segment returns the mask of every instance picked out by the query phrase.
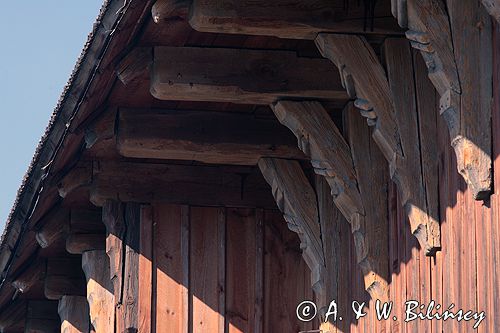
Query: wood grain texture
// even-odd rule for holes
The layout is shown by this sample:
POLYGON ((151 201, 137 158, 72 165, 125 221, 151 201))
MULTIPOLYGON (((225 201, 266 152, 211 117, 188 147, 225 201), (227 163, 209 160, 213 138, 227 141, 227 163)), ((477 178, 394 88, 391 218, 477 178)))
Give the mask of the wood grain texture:
POLYGON ((197 208, 193 207, 191 210, 191 232, 190 251, 191 255, 190 266, 190 304, 192 304, 192 333, 213 332, 223 333, 225 328, 224 322, 225 306, 224 302, 226 293, 224 273, 225 267, 225 213, 223 209, 211 208, 197 208))
POLYGON ((117 143, 118 150, 124 157, 187 160, 193 160, 207 163, 249 165, 256 165, 260 157, 277 157, 293 159, 301 159, 306 158, 296 146, 294 137, 276 121, 271 119, 259 119, 252 115, 246 115, 223 112, 190 111, 120 109, 118 126, 117 143))
POLYGON ((59 300, 66 295, 85 296, 85 277, 81 267, 81 261, 79 257, 75 256, 69 257, 54 257, 48 258, 46 273, 44 284, 44 294, 47 299, 52 300, 59 300))
POLYGON ((141 206, 140 217, 140 237, 138 265, 139 276, 137 296, 138 310, 138 325, 137 333, 151 333, 153 328, 152 324, 153 308, 152 310, 153 298, 153 242, 153 220, 153 210, 151 206, 141 206))
POLYGON ((388 1, 383 1, 376 9, 372 28, 368 18, 364 21, 360 19, 364 10, 363 5, 355 2, 349 4, 348 8, 343 0, 327 1, 315 1, 309 0, 298 3, 282 0, 270 2, 266 1, 241 1, 233 0, 222 3, 204 0, 193 0, 190 9, 189 22, 195 30, 206 32, 274 36, 282 38, 303 39, 313 39, 320 32, 357 33, 401 33, 395 23, 386 18, 391 14, 387 9, 388 1), (309 15, 304 15, 305 11, 309 15))
POLYGON ((491 16, 497 21, 500 22, 500 1, 498 0, 481 0, 481 1, 483 5, 491 16))
POLYGON ((108 256, 105 251, 89 251, 82 254, 82 267, 86 277, 87 283, 87 299, 89 306, 90 320, 91 328, 97 333, 106 333, 113 332, 115 327, 115 301, 112 282, 110 278, 110 261, 108 256))
POLYGON ((89 322, 90 324, 89 307, 86 297, 82 296, 63 296, 59 302, 58 307, 58 313, 61 320, 61 326, 60 333, 87 333, 90 331, 89 322))
POLYGON ((189 302, 187 296, 189 285, 189 253, 185 253, 185 246, 186 240, 189 245, 189 224, 186 226, 185 216, 182 207, 177 205, 155 204, 153 207, 154 213, 153 217, 154 221, 154 263, 155 299, 153 307, 156 328, 156 332, 174 332, 187 333, 190 319, 189 315, 186 316, 185 309, 189 307, 189 302))
POLYGON ((66 241, 66 251, 71 254, 82 254, 83 252, 97 250, 105 250, 106 246, 106 234, 88 234, 72 233, 67 236, 66 241))
MULTIPOLYGON (((416 172, 420 174, 420 191, 414 192, 415 177, 408 170, 419 163, 414 160, 415 156, 420 159, 419 151, 414 148, 418 143, 418 133, 416 128, 411 132, 407 132, 414 124, 412 118, 403 119, 399 114, 407 115, 405 107, 400 102, 405 100, 405 90, 398 90, 392 91, 386 73, 373 49, 363 37, 329 34, 321 34, 316 38, 316 43, 322 54, 336 64, 347 82, 351 80, 354 84, 354 88, 358 102, 358 106, 365 110, 373 110, 377 118, 373 118, 371 114, 362 114, 369 117, 369 124, 374 126, 372 136, 389 163, 391 177, 397 184, 409 217, 413 233, 427 253, 431 255, 439 249, 439 229, 430 226, 434 220, 430 220, 428 214, 422 186, 422 171, 417 168, 416 172), (406 152, 411 146, 413 154, 406 152), (430 234, 431 231, 438 234, 430 234)), ((401 85, 395 83, 392 88, 400 89, 401 85)), ((393 65, 388 69, 394 69, 393 65)))
POLYGON ((61 328, 60 326, 61 324, 58 314, 58 302, 54 301, 38 300, 29 300, 27 307, 27 313, 24 333, 46 333, 59 332, 61 328))
POLYGON ((250 104, 270 104, 281 98, 288 97, 296 97, 322 99, 343 99, 348 98, 341 85, 340 79, 336 70, 330 66, 327 60, 298 57, 295 52, 279 51, 264 51, 215 48, 171 47, 155 47, 153 64, 151 74, 151 85, 150 89, 153 96, 161 100, 177 100, 227 102, 250 104))
POLYGON ((457 156, 457 168, 470 187, 475 199, 480 200, 487 198, 491 192, 492 181, 491 168, 491 132, 485 129, 490 128, 492 87, 491 38, 491 23, 486 11, 477 0, 466 3, 462 2, 448 1, 446 8, 443 2, 435 0, 423 1, 392 1, 397 10, 392 12, 399 18, 405 17, 401 25, 409 28, 406 35, 414 48, 421 51, 429 71, 429 77, 441 97, 440 106, 440 113, 446 120, 450 134, 451 144, 457 156), (481 115, 477 116, 479 110, 481 115), (471 87, 481 87, 476 89, 471 87))
POLYGON ((437 179, 437 151, 432 148, 437 140, 436 125, 436 117, 432 115, 436 107, 433 103, 422 104, 434 95, 433 89, 422 90, 426 86, 417 86, 416 77, 417 69, 414 65, 412 51, 408 42, 403 39, 387 39, 384 44, 384 53, 388 78, 396 111, 395 118, 399 130, 404 157, 398 170, 400 176, 392 178, 397 182, 402 201, 410 221, 413 234, 418 238, 421 245, 426 244, 424 251, 430 255, 436 252, 441 247, 440 236, 439 217, 435 203, 438 196, 437 179), (427 93, 424 98, 423 93, 427 93))
MULTIPOLYGON (((324 176, 330 187, 334 203, 351 225, 359 262, 365 275, 365 288, 376 298, 387 299, 387 273, 382 264, 383 258, 375 254, 380 250, 381 241, 387 236, 382 232, 370 231, 370 225, 377 225, 383 215, 383 204, 374 207, 370 201, 378 201, 380 197, 376 186, 370 186, 371 179, 364 179, 363 194, 360 190, 359 177, 367 171, 365 167, 362 172, 355 169, 354 158, 362 159, 369 155, 372 166, 369 170, 385 170, 385 162, 380 164, 379 154, 371 156, 367 150, 369 142, 353 142, 350 147, 324 108, 318 102, 301 102, 281 101, 274 106, 274 111, 280 121, 293 131, 298 139, 300 148, 310 157, 315 171, 318 175, 324 176), (371 209, 365 209, 365 205, 371 209)), ((362 129, 357 127, 352 129, 354 135, 358 135, 362 129)), ((378 173, 374 179, 382 179, 378 173)), ((352 104, 348 111, 353 111, 352 104)))
POLYGON ((274 200, 257 168, 248 168, 217 166, 203 166, 176 164, 163 164, 124 162, 104 162, 99 163, 94 176, 94 182, 91 189, 90 198, 93 203, 99 206, 103 206, 107 200, 118 200, 137 202, 157 202, 214 206, 253 207, 275 208, 274 200), (244 191, 242 196, 242 181, 244 191))
POLYGON ((58 205, 57 205, 42 218, 37 224, 36 239, 40 247, 44 248, 48 247, 57 241, 63 238, 66 233, 68 232, 69 226, 70 213, 69 210, 58 205))

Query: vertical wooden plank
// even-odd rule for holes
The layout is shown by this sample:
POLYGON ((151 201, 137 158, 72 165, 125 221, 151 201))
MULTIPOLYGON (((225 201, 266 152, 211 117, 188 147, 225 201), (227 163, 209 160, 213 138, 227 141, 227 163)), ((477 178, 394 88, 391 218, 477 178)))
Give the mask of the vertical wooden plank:
POLYGON ((224 211, 221 209, 211 208, 191 207, 191 238, 190 247, 191 251, 190 270, 190 296, 192 304, 192 333, 211 332, 224 332, 224 307, 223 301, 225 293, 225 286, 223 283, 221 274, 225 269, 223 252, 221 248, 225 243, 223 236, 225 231, 222 225, 223 221, 225 222, 224 211))
POLYGON ((138 333, 150 333, 152 328, 151 322, 152 314, 152 304, 153 268, 152 264, 153 256, 153 212, 151 206, 141 206, 140 233, 139 269, 140 275, 138 289, 138 333))
POLYGON ((185 283, 185 276, 184 262, 188 260, 185 253, 182 250, 182 239, 183 234, 182 225, 183 216, 182 214, 183 208, 178 205, 157 204, 153 206, 154 214, 154 249, 156 285, 155 305, 156 307, 156 332, 178 332, 187 333, 188 321, 189 318, 185 316, 184 310, 187 305, 185 297, 188 287, 185 283))
POLYGON ((401 322, 402 316, 402 308, 403 300, 402 295, 404 290, 401 282, 405 264, 404 259, 400 257, 400 252, 399 250, 401 241, 399 232, 400 228, 400 222, 398 218, 398 209, 397 192, 395 184, 391 182, 389 185, 388 197, 389 237, 390 242, 389 249, 391 279, 390 290, 390 299, 395 305, 393 314, 400 320, 390 320, 390 332, 395 333, 402 332, 402 326, 401 322))
POLYGON ((218 274, 217 281, 218 287, 217 289, 219 293, 218 298, 219 305, 218 328, 219 328, 218 333, 225 333, 225 324, 226 302, 226 233, 226 208, 218 208, 217 233, 217 242, 218 254, 217 258, 218 266, 218 274))
POLYGON ((96 251, 90 251, 82 253, 82 267, 87 280, 87 300, 89 305, 90 321, 91 329, 97 333, 105 333, 114 332, 115 326, 115 307, 114 292, 112 283, 110 279, 110 261, 108 256, 105 251, 98 250, 96 251))
POLYGON ((261 208, 256 210, 255 231, 255 298, 254 311, 255 333, 263 333, 264 307, 264 212, 261 208))
MULTIPOLYGON (((341 241, 337 232, 337 224, 344 223, 348 223, 334 204, 330 186, 324 178, 324 177, 316 175, 315 179, 316 185, 316 190, 318 202, 318 208, 323 246, 325 258, 324 291, 324 295, 320 295, 323 299, 317 299, 318 310, 322 313, 326 312, 331 301, 334 300, 338 301, 339 295, 339 271, 343 268, 339 265, 340 261, 340 249, 341 241)), ((338 332, 332 317, 329 322, 321 323, 320 329, 326 331, 333 333, 338 332)))
POLYGON ((89 333, 90 328, 89 325, 90 320, 89 313, 89 307, 86 298, 81 296, 63 296, 59 302, 58 306, 58 310, 59 316, 61 320, 61 333, 89 333))
POLYGON ((310 272, 301 255, 300 242, 296 234, 287 229, 286 223, 280 213, 265 211, 265 240, 264 273, 265 278, 264 287, 265 302, 264 307, 264 332, 297 332, 312 329, 312 324, 300 322, 296 316, 296 306, 304 300, 313 300, 312 290, 309 283, 310 272))
POLYGON ((226 332, 231 333, 243 333, 256 331, 255 315, 256 293, 256 275, 255 271, 256 267, 256 221, 255 210, 247 209, 227 209, 227 268, 226 307, 225 313, 226 319, 226 332))
POLYGON ((188 333, 189 329, 190 307, 189 294, 190 254, 190 210, 189 206, 183 205, 181 208, 181 248, 182 280, 182 284, 183 288, 181 289, 182 307, 182 318, 184 318, 182 321, 181 333, 188 333))

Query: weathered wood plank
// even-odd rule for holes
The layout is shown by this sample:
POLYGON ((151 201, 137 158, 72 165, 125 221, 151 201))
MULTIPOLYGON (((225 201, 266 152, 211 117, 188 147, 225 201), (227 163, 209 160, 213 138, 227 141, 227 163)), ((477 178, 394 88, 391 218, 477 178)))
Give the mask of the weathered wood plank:
POLYGON ((437 182, 437 152, 431 148, 437 140, 437 135, 435 127, 436 118, 432 116, 432 112, 436 107, 429 98, 434 95, 434 91, 428 89, 429 96, 423 96, 415 80, 416 74, 416 69, 413 64, 412 51, 407 41, 403 39, 387 39, 384 44, 384 53, 386 62, 388 79, 393 98, 396 113, 395 118, 399 130, 404 159, 398 171, 400 173, 399 177, 394 177, 400 191, 401 199, 410 221, 413 234, 419 239, 420 244, 427 244, 425 250, 428 254, 432 254, 441 247, 440 236, 439 217, 436 204, 432 200, 438 199, 438 188, 433 181, 437 182), (421 105, 424 99, 430 101, 425 105, 421 105), (427 113, 430 117, 424 118, 427 113), (429 207, 432 203, 433 207, 429 207))
POLYGON ((185 315, 183 309, 187 308, 189 302, 186 296, 188 291, 189 285, 186 281, 189 276, 189 254, 183 250, 187 238, 182 236, 190 229, 184 225, 183 211, 183 207, 176 205, 156 204, 153 206, 154 232, 154 267, 156 280, 155 313, 156 332, 173 332, 188 333, 188 322, 190 317, 185 315))
POLYGON ((115 302, 112 283, 110 279, 110 263, 109 258, 105 251, 89 251, 82 254, 82 265, 87 281, 87 300, 89 305, 90 321, 91 326, 96 333, 106 333, 113 332, 115 327, 115 302))
POLYGON ((89 321, 90 323, 89 314, 89 306, 86 297, 82 296, 63 296, 59 302, 58 307, 58 313, 61 320, 61 326, 60 333, 86 333, 90 332, 89 321))
POLYGON ((170 18, 174 15, 181 15, 185 16, 187 14, 187 10, 192 0, 157 0, 153 5, 151 11, 152 16, 155 23, 160 23, 165 20, 170 18))
POLYGON ((24 324, 20 324, 25 321, 26 317, 27 308, 27 304, 26 300, 17 299, 13 301, 7 306, 2 308, 0 312, 0 328, 2 331, 7 333, 14 330, 16 328, 23 328, 24 324))
POLYGON ((364 209, 365 215, 358 218, 354 216, 350 219, 357 259, 364 277, 365 287, 374 300, 388 301, 388 284, 389 278, 387 263, 389 256, 388 244, 389 240, 388 234, 389 230, 387 208, 387 184, 389 180, 389 175, 383 155, 373 141, 370 134, 370 130, 351 102, 344 108, 344 125, 346 129, 348 141, 351 149, 351 153, 358 186, 364 209))
POLYGON ((226 308, 225 316, 226 322, 226 332, 230 333, 249 332, 256 332, 256 327, 255 319, 256 289, 255 273, 256 265, 256 221, 255 210, 245 209, 228 209, 227 214, 227 239, 226 308))
POLYGON ((268 190, 267 185, 256 168, 225 167, 164 164, 100 162, 95 174, 90 196, 91 201, 98 206, 103 206, 106 200, 119 200, 134 202, 158 202, 212 206, 255 207, 275 208, 275 204, 271 194, 268 190))
POLYGON ((339 270, 343 269, 340 265, 340 248, 341 242, 339 235, 336 231, 336 223, 348 223, 343 218, 339 210, 335 207, 331 193, 331 188, 323 176, 316 175, 315 180, 315 186, 318 203, 318 208, 321 231, 321 235, 325 256, 325 271, 324 292, 320 295, 316 295, 316 301, 321 318, 321 322, 320 329, 326 332, 337 333, 335 323, 330 316, 330 321, 324 322, 325 315, 332 300, 339 301, 339 294, 338 290, 341 284, 339 280, 339 270))
POLYGON ((154 59, 151 72, 151 85, 150 89, 153 96, 162 100, 178 100, 228 102, 250 104, 270 104, 281 98, 287 97, 323 99, 346 99, 347 95, 342 87, 338 73, 325 59, 300 58, 294 52, 282 51, 267 51, 209 48, 174 47, 154 47, 154 59))
POLYGON ((223 112, 155 110, 144 110, 120 109, 117 139, 117 146, 120 153, 124 157, 187 160, 193 160, 207 163, 249 165, 256 165, 260 157, 277 157, 293 159, 302 159, 306 157, 297 149, 294 137, 276 121, 271 119, 259 119, 252 115, 245 115, 223 112))
POLYGON ((57 185, 59 194, 62 198, 66 198, 69 194, 77 189, 90 184, 92 181, 92 164, 88 161, 82 161, 73 167, 61 180, 57 185))
POLYGON ((314 190, 305 175, 300 165, 297 161, 266 158, 259 161, 259 167, 264 177, 271 187, 274 196, 278 207, 282 212, 290 230, 298 234, 301 241, 301 247, 304 259, 311 271, 311 280, 312 286, 317 294, 323 293, 324 283, 324 254, 321 240, 319 218, 317 200, 314 190))
POLYGON ((106 228, 102 221, 102 213, 101 209, 88 209, 72 208, 70 212, 69 232, 74 233, 88 234, 105 232, 106 228))
POLYGON ((224 316, 225 310, 223 300, 225 296, 225 284, 220 274, 220 272, 225 270, 225 266, 224 257, 221 251, 225 251, 225 217, 224 209, 220 208, 199 208, 191 207, 191 233, 190 284, 190 304, 192 304, 192 333, 198 333, 207 332, 224 333, 224 316), (221 213, 223 219, 221 222, 221 213))
POLYGON ((138 283, 138 301, 138 333, 147 333, 152 331, 152 319, 153 311, 152 307, 153 293, 153 230, 153 208, 150 206, 142 206, 141 208, 139 256, 138 269, 140 275, 138 283))
MULTIPOLYGON (((408 214, 413 233, 429 256, 440 248, 438 235, 430 234, 430 230, 437 232, 436 228, 431 228, 424 199, 422 199, 421 191, 414 193, 412 184, 415 180, 414 174, 406 171, 416 164, 414 159, 406 154, 405 149, 418 143, 418 136, 411 136, 407 131, 413 124, 411 119, 404 119, 396 116, 399 112, 404 113, 405 109, 399 111, 400 103, 396 105, 388 78, 373 49, 363 37, 329 34, 320 34, 315 42, 324 56, 332 60, 338 67, 347 82, 354 81, 354 88, 358 101, 357 106, 365 110, 374 111, 376 118, 368 114, 369 125, 374 125, 373 137, 389 164, 391 179, 397 183, 402 199, 402 203, 408 214)), ((397 97, 404 101, 405 91, 395 91, 397 97)), ((418 153, 411 156, 420 157, 418 153)), ((416 171, 421 173, 421 169, 416 171)))
MULTIPOLYGON (((389 34, 400 33, 395 23, 386 18, 391 15, 388 9, 388 1, 383 1, 375 7, 373 22, 365 10, 363 4, 351 1, 347 7, 344 0, 326 1, 318 1, 308 0, 298 3, 282 0, 269 2, 264 0, 248 2, 232 0, 221 3, 204 0, 193 0, 190 9, 189 22, 195 30, 206 32, 276 36, 281 38, 304 39, 313 39, 320 32, 357 33, 378 33, 389 34), (361 19, 365 14, 365 20, 361 19)), ((158 1, 163 2, 178 3, 170 1, 158 1)))

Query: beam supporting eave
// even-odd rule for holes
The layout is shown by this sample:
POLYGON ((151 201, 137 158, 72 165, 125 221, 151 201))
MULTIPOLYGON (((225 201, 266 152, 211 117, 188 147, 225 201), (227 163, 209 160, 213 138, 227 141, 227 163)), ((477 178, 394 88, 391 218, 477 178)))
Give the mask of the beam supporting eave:
MULTIPOLYGON (((413 47, 419 50, 426 61, 430 79, 441 97, 440 112, 448 125, 451 142, 457 157, 457 168, 469 186, 475 199, 480 200, 488 198, 492 189, 491 127, 492 69, 491 20, 484 8, 475 1, 445 1, 448 5, 439 0, 392 0, 393 14, 398 20, 401 27, 409 29, 406 34, 413 47)), ((483 3, 493 16, 498 19, 498 1, 485 1, 483 3)))
POLYGON ((500 0, 480 0, 483 2, 482 3, 488 12, 494 19, 500 23, 500 0))
POLYGON ((264 158, 259 161, 259 167, 266 181, 271 185, 273 195, 279 208, 282 212, 290 230, 298 234, 301 241, 301 248, 303 252, 303 256, 306 263, 311 270, 311 282, 313 289, 318 295, 322 294, 324 286, 323 284, 325 261, 321 240, 318 209, 316 195, 298 161, 269 158, 264 158))
MULTIPOLYGON (((383 157, 373 155, 367 152, 374 165, 366 169, 356 170, 353 160, 353 156, 361 157, 369 145, 363 142, 355 143, 357 156, 353 152, 321 104, 317 102, 302 102, 282 101, 274 105, 274 112, 282 124, 286 126, 296 135, 300 147, 310 158, 316 174, 324 176, 330 187, 334 202, 340 211, 351 225, 356 250, 357 260, 363 272, 365 283, 365 288, 374 299, 387 299, 387 271, 383 263, 384 258, 382 248, 387 245, 387 233, 374 232, 373 226, 387 223, 387 219, 383 218, 384 204, 376 205, 369 211, 365 209, 369 201, 377 201, 382 195, 375 193, 384 187, 383 186, 360 186, 358 179, 359 173, 367 171, 370 175, 372 170, 378 170, 382 164, 378 162, 383 157)), ((379 181, 384 181, 383 171, 375 177, 379 181)))
POLYGON ((416 122, 409 118, 397 117, 398 111, 395 104, 392 90, 386 73, 372 47, 363 37, 351 35, 325 34, 319 34, 316 43, 323 56, 329 59, 338 67, 346 87, 352 98, 357 98, 355 105, 361 109, 361 114, 368 118, 368 124, 373 126, 373 137, 389 164, 391 178, 398 186, 404 206, 409 218, 412 232, 428 255, 435 253, 440 247, 439 227, 435 228, 432 224, 434 220, 430 219, 426 207, 425 193, 423 192, 422 175, 420 170, 415 170, 416 174, 408 171, 415 165, 421 165, 421 155, 416 153, 406 156, 406 148, 418 145, 418 135, 410 136, 405 132, 405 128, 417 127, 416 122), (422 189, 415 192, 415 188, 422 189))

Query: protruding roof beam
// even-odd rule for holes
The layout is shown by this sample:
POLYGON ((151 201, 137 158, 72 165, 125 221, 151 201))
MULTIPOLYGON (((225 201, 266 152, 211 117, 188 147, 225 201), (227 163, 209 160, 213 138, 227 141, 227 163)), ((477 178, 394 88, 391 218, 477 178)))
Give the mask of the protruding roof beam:
MULTIPOLYGON (((357 258, 365 278, 365 287, 374 299, 387 299, 387 285, 388 273, 386 267, 382 264, 385 257, 381 254, 388 251, 381 250, 387 246, 387 232, 374 232, 385 228, 377 229, 373 226, 379 226, 387 223, 387 219, 384 215, 385 208, 383 204, 376 205, 370 202, 379 202, 383 196, 378 191, 383 188, 383 183, 379 186, 373 185, 373 181, 384 183, 385 162, 379 152, 368 152, 369 142, 354 142, 351 149, 346 142, 322 105, 317 102, 301 102, 281 101, 275 105, 274 110, 280 122, 289 128, 296 136, 303 151, 311 158, 311 162, 317 175, 323 175, 330 186, 334 202, 351 226, 356 249, 357 258), (357 170, 353 158, 371 160, 370 167, 357 170), (372 184, 363 181, 362 186, 358 181, 359 177, 364 180, 370 179, 372 184), (371 179, 370 175, 381 171, 371 179)), ((357 131, 354 135, 361 139, 363 135, 357 131)))
POLYGON ((390 19, 390 13, 384 3, 375 7, 373 13, 366 15, 364 3, 350 2, 348 8, 343 0, 307 0, 296 3, 284 0, 267 1, 265 0, 251 1, 227 0, 223 2, 200 0, 159 0, 154 4, 152 12, 153 19, 157 24, 176 16, 188 17, 189 22, 194 29, 202 32, 227 33, 274 36, 282 38, 307 39, 314 39, 318 32, 396 34, 401 32, 398 28, 396 23, 390 19))
POLYGON ((346 99, 347 95, 342 87, 338 72, 326 59, 299 58, 295 52, 230 49, 217 48, 173 47, 155 47, 151 76, 151 92, 154 97, 163 100, 207 101, 241 103, 248 104, 269 104, 283 98, 321 99, 346 99))
MULTIPOLYGON (((393 0, 393 13, 403 28, 408 28, 406 35, 414 48, 419 49, 426 62, 431 80, 441 97, 440 111, 448 125, 452 144, 457 157, 457 168, 468 184, 475 199, 481 200, 490 196, 492 184, 491 133, 492 69, 491 21, 484 8, 472 1, 447 1, 447 9, 441 0, 393 0)), ((499 9, 490 1, 482 1, 490 10, 499 9)))
POLYGON ((290 230, 298 234, 301 241, 301 247, 304 259, 311 271, 311 283, 314 291, 319 294, 323 293, 324 283, 324 274, 325 262, 323 249, 322 245, 317 201, 315 192, 305 175, 298 161, 269 158, 264 158, 259 161, 259 166, 262 174, 271 187, 277 204, 279 208, 282 212, 290 230))
MULTIPOLYGON (((405 128, 417 127, 418 123, 412 123, 412 119, 397 117, 397 111, 387 76, 373 49, 363 37, 351 35, 320 34, 316 40, 317 45, 324 56, 336 64, 346 82, 352 82, 353 86, 352 92, 355 92, 358 99, 358 105, 362 105, 364 109, 374 111, 376 118, 369 116, 369 124, 374 125, 373 137, 389 163, 391 177, 398 186, 402 199, 402 203, 406 210, 409 217, 412 232, 417 238, 427 254, 431 255, 440 248, 439 233, 435 235, 425 208, 425 197, 420 190, 415 192, 414 184, 421 186, 422 175, 420 169, 417 176, 407 171, 416 164, 420 165, 421 157, 418 153, 406 156, 405 148, 417 144, 418 136, 412 136, 405 132, 405 128)), ((400 110, 401 113, 407 110, 400 110)))
POLYGON ((248 114, 237 114, 228 112, 150 110, 120 109, 119 114, 117 140, 118 150, 124 157, 181 160, 193 160, 208 163, 246 165, 256 165, 260 157, 276 157, 292 159, 305 159, 305 155, 297 148, 294 136, 274 119, 260 119, 248 114))

